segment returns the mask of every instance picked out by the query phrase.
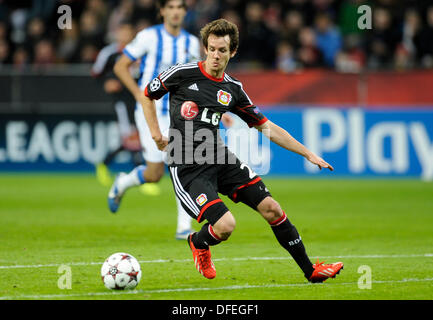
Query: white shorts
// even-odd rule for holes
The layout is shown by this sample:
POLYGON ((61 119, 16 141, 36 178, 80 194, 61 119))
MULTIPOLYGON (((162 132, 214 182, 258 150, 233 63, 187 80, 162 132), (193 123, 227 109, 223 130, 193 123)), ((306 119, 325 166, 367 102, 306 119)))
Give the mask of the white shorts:
MULTIPOLYGON (((143 154, 144 159, 149 162, 156 162, 154 163, 166 162, 166 152, 163 152, 158 149, 156 144, 152 138, 151 134, 146 121, 144 115, 141 105, 137 105, 135 109, 135 120, 136 124, 139 134, 141 144, 144 149, 143 154)), ((167 137, 170 124, 169 112, 165 115, 158 114, 158 121, 160 129, 163 135, 167 137)))

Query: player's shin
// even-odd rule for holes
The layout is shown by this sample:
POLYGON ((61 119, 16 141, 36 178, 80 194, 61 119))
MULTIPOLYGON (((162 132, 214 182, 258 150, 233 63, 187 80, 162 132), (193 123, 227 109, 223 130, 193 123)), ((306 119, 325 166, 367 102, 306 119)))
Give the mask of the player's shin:
POLYGON ((215 233, 210 223, 205 223, 207 224, 204 224, 200 231, 194 234, 192 238, 192 241, 194 245, 197 249, 208 249, 209 246, 213 246, 219 244, 222 240, 215 233))
POLYGON ((300 236, 295 226, 291 224, 287 217, 285 213, 283 213, 283 216, 276 220, 270 223, 272 230, 281 246, 287 250, 304 273, 305 277, 309 278, 314 270, 311 262, 307 255, 306 251, 300 236))

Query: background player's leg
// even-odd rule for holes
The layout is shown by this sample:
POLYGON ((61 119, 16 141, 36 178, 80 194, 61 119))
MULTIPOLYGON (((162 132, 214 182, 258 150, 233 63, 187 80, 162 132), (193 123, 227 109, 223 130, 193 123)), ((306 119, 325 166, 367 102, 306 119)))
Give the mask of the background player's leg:
POLYGON ((309 259, 300 236, 296 228, 289 220, 284 212, 276 201, 272 197, 268 196, 258 204, 257 209, 270 225, 280 245, 288 251, 304 273, 305 277, 309 280, 314 270, 313 265, 309 259))
POLYGON ((164 174, 164 162, 159 163, 147 162, 145 167, 143 164, 135 168, 129 173, 125 175, 120 176, 117 181, 117 187, 120 194, 125 193, 129 188, 141 185, 147 182, 158 182, 164 174))
POLYGON ((135 168, 128 174, 120 173, 117 177, 115 181, 110 189, 108 196, 108 203, 110 211, 113 213, 117 212, 120 205, 121 200, 124 194, 129 188, 138 186, 142 185, 147 182, 156 182, 160 180, 164 173, 164 162, 158 163, 147 162, 147 166, 141 165, 135 168))
POLYGON ((180 201, 177 196, 175 196, 177 208, 177 222, 176 239, 181 240, 186 240, 189 234, 193 232, 191 225, 192 220, 191 216, 187 213, 181 204, 180 201))

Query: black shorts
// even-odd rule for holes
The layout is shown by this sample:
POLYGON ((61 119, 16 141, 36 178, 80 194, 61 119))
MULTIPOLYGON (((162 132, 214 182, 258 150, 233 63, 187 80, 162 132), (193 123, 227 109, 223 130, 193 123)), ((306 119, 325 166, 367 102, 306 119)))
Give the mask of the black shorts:
POLYGON ((224 164, 186 165, 174 167, 170 167, 170 174, 174 189, 177 196, 188 214, 199 222, 201 222, 206 219, 213 225, 229 210, 219 197, 218 193, 228 196, 234 203, 241 202, 256 210, 259 203, 270 194, 260 177, 256 174, 246 165, 237 160, 235 164, 224 164))

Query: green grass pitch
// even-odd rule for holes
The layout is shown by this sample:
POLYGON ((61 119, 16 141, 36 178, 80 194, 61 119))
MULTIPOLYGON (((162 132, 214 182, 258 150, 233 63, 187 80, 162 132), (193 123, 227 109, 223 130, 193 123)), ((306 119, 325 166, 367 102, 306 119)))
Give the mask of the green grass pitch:
MULTIPOLYGON (((363 299, 433 299, 433 184, 416 180, 400 179, 385 180, 335 179, 263 178, 269 189, 300 233, 312 261, 344 262, 345 268, 337 277, 322 284, 310 284, 304 278, 300 270, 284 249, 280 247, 268 225, 258 214, 242 204, 235 204, 223 197, 238 223, 229 241, 212 248, 212 255, 217 271, 217 278, 208 281, 196 271, 186 241, 175 240, 176 210, 171 183, 166 176, 159 185, 162 192, 159 196, 142 195, 138 189, 130 190, 124 198, 119 211, 115 216, 108 211, 106 199, 108 188, 101 187, 92 175, 43 174, 2 174, 0 178, 0 299, 129 299, 164 300, 191 299, 224 300, 363 299), (134 291, 110 291, 104 287, 99 274, 102 263, 111 254, 119 251, 133 254, 140 262, 143 274, 141 282, 134 291), (71 269, 71 289, 60 289, 57 282, 65 273, 58 269, 63 264, 71 269), (369 274, 366 270, 371 270, 371 288, 366 287, 369 274)), ((194 220, 194 227, 197 231, 200 227, 194 220)))

